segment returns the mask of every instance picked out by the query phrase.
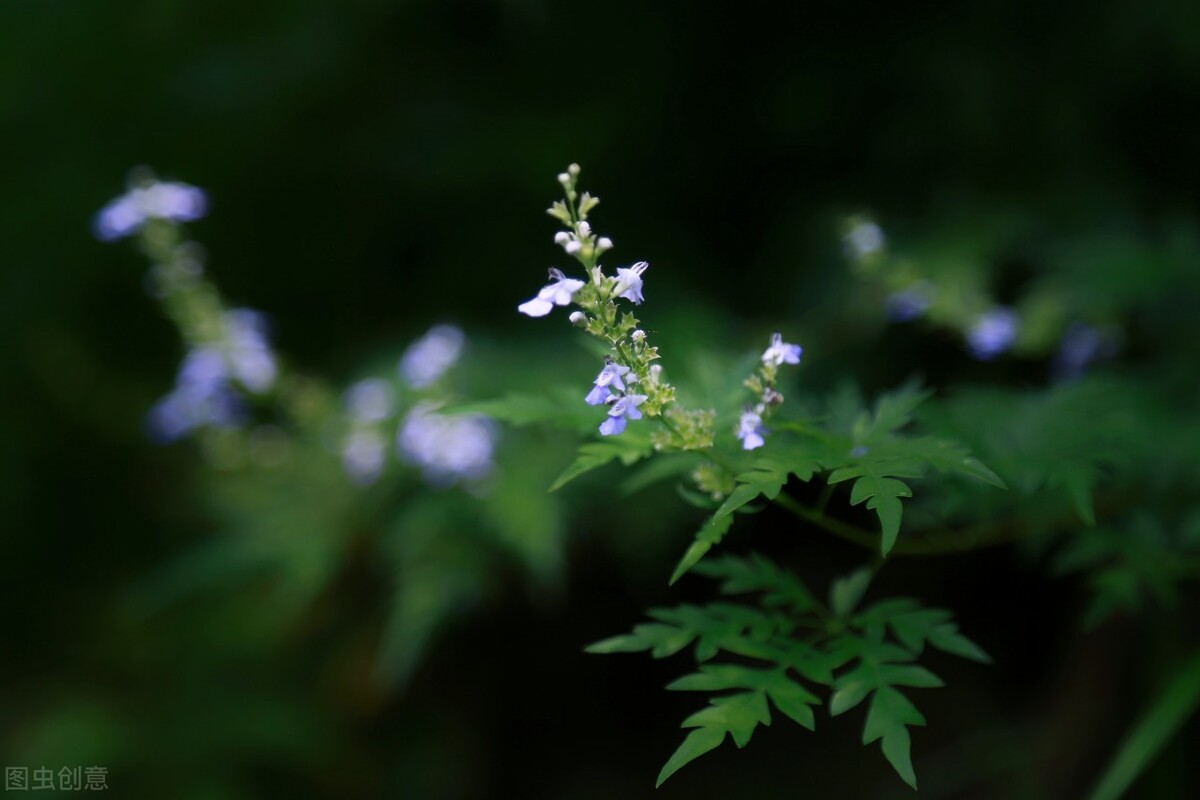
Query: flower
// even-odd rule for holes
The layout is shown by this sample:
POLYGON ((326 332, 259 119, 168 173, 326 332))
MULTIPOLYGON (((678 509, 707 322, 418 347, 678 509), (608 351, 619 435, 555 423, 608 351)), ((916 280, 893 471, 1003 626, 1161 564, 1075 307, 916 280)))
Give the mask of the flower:
POLYGON ((353 383, 343 394, 343 402, 349 416, 357 424, 369 424, 381 422, 391 416, 394 411, 394 396, 392 384, 385 380, 377 378, 370 378, 353 383))
POLYGON ((408 347, 402 356, 398 368, 406 383, 413 388, 420 389, 433 384, 450 368, 455 364, 461 353, 465 342, 465 336, 461 330, 452 325, 436 325, 423 336, 408 347))
POLYGON ((1003 306, 995 306, 979 316, 975 323, 966 335, 968 345, 974 357, 982 361, 990 360, 1009 348, 1016 337, 1020 321, 1018 315, 1013 309, 1003 306))
POLYGON ((385 465, 386 449, 386 439, 380 431, 373 427, 352 431, 342 447, 342 461, 344 470, 353 483, 363 486, 373 483, 382 472, 385 465))
POLYGON ((637 409, 639 405, 647 399, 647 395, 628 395, 618 399, 613 403, 608 412, 608 418, 599 426, 599 430, 602 435, 618 435, 626 429, 627 419, 641 419, 643 414, 637 409))
POLYGON ((1119 333, 1112 330, 1105 330, 1080 322, 1073 322, 1063 334, 1058 351, 1053 360, 1052 369, 1054 377, 1061 381, 1069 381, 1081 377, 1090 365, 1097 360, 1114 356, 1119 348, 1119 333))
POLYGON ((641 304, 643 300, 642 289, 643 283, 641 276, 649 266, 648 262, 640 261, 628 268, 617 268, 618 282, 614 289, 614 294, 618 296, 629 300, 635 304, 641 304))
POLYGON ((770 345, 764 352, 762 356, 762 362, 768 365, 779 366, 784 363, 793 364, 798 364, 802 351, 801 346, 783 342, 781 333, 776 332, 771 335, 770 345))
POLYGON ((223 320, 225 328, 225 341, 224 346, 231 376, 253 393, 262 393, 270 389, 276 379, 278 371, 274 356, 271 352, 266 335, 266 323, 262 314, 251 309, 234 309, 225 313, 223 320))
POLYGON ((881 228, 874 222, 867 220, 860 220, 855 222, 843 237, 843 241, 846 253, 849 257, 855 260, 861 260, 880 252, 886 247, 886 238, 881 228))
POLYGON ((520 312, 532 317, 539 317, 547 315, 554 305, 564 306, 569 304, 574 293, 585 285, 584 281, 568 278, 559 270, 552 267, 549 271, 549 279, 551 283, 541 289, 536 297, 518 306, 520 312))
POLYGON ((198 347, 188 353, 181 364, 173 390, 157 402, 147 415, 147 427, 150 437, 158 443, 165 444, 178 440, 196 428, 208 426, 224 427, 236 425, 240 421, 242 408, 237 396, 229 387, 226 363, 220 351, 211 347, 198 347))
POLYGON ((743 449, 752 450, 762 446, 765 442, 763 435, 766 431, 762 426, 761 416, 753 408, 747 407, 740 416, 737 431, 737 438, 742 441, 743 449))
POLYGON ((590 405, 599 405, 605 403, 611 394, 610 385, 623 392, 626 388, 622 378, 631 368, 617 364, 610 359, 606 359, 606 364, 594 381, 594 387, 584 399, 590 405))
POLYGON ((900 322, 910 321, 923 315, 933 301, 935 289, 932 283, 928 281, 919 281, 918 283, 889 295, 886 301, 886 309, 888 317, 893 321, 900 322))
POLYGON ((113 241, 137 232, 150 219, 162 219, 180 222, 193 221, 204 216, 207 209, 207 200, 203 190, 183 183, 153 181, 147 184, 134 188, 105 205, 97 214, 93 223, 93 230, 97 238, 103 241, 113 241))
POLYGON ((492 470, 493 432, 489 418, 475 415, 456 416, 437 414, 431 404, 423 403, 413 408, 404 421, 397 435, 397 443, 401 456, 407 461, 420 467, 427 481, 438 486, 448 486, 460 480, 479 480, 492 470))

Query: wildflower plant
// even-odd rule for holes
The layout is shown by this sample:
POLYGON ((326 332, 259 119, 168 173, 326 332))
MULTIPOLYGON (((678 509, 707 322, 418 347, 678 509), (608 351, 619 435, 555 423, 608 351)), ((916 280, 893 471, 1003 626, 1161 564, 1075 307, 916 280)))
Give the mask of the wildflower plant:
POLYGON ((239 576, 271 574, 272 602, 254 604, 271 612, 263 622, 268 637, 306 610, 364 548, 388 566, 390 598, 379 600, 389 611, 376 661, 376 676, 382 686, 401 685, 418 665, 439 629, 482 596, 497 566, 515 557, 539 580, 552 581, 560 558, 561 529, 554 499, 495 468, 502 461, 499 429, 482 415, 447 414, 445 406, 458 400, 455 371, 470 346, 465 332, 454 325, 436 324, 395 356, 364 370, 343 390, 298 370, 277 351, 265 313, 229 305, 206 270, 203 248, 189 239, 183 224, 202 220, 210 205, 203 190, 140 170, 132 174, 129 190, 99 211, 92 230, 103 242, 132 237, 150 263, 148 289, 181 335, 184 351, 172 388, 146 412, 150 439, 165 445, 190 439, 205 457, 205 507, 221 530, 206 546, 187 552, 139 590, 139 596, 155 605, 172 575, 192 575, 195 592, 213 588, 239 576), (529 508, 544 521, 513 534, 512 508, 529 508), (429 490, 427 503, 409 502, 429 490))
MULTIPOLYGON (((603 363, 579 365, 578 403, 607 410, 595 441, 584 442, 551 491, 616 461, 635 470, 625 485, 638 487, 673 478, 682 497, 705 514, 668 578, 672 585, 690 572, 716 580, 721 600, 649 610, 649 621, 587 647, 592 653, 646 652, 663 659, 691 650, 696 667, 667 688, 704 694, 709 702, 682 721, 687 732, 658 775, 658 783, 728 739, 741 749, 759 728, 782 716, 812 731, 820 727, 818 708, 835 716, 864 709, 862 743, 878 746, 901 780, 916 788, 913 730, 927 723, 911 695, 944 685, 922 662, 931 650, 981 663, 992 661, 985 650, 961 632, 950 610, 928 607, 912 597, 871 597, 875 576, 897 557, 957 553, 1036 536, 1044 543, 1065 542, 1054 564, 1063 573, 1090 569, 1096 597, 1089 625, 1121 610, 1138 610, 1155 597, 1166 606, 1176 597, 1176 585, 1198 579, 1194 510, 1165 521, 1126 510, 1108 494, 1103 509, 1093 500, 1111 480, 1149 468, 1145 420, 1169 419, 1181 438, 1168 448, 1184 474, 1195 475, 1200 428, 1177 407, 1134 390, 1134 383, 1084 375, 1097 358, 1114 356, 1117 325, 1070 323, 1089 312, 1051 302, 1069 294, 1050 281, 1009 307, 988 292, 986 273, 969 271, 957 281, 917 259, 899 257, 880 226, 865 215, 847 221, 843 249, 857 276, 883 296, 882 308, 893 322, 917 322, 956 332, 961 347, 985 368, 1007 355, 1052 358, 1058 381, 1043 391, 1007 392, 970 389, 942 397, 912 380, 869 401, 848 383, 823 397, 804 386, 802 337, 782 329, 767 336, 738 404, 689 409, 665 374, 664 362, 633 314, 651 311, 656 294, 646 290, 647 261, 613 269, 603 264, 613 240, 595 234, 589 217, 599 200, 578 187, 579 169, 575 164, 558 177, 565 194, 549 211, 564 228, 553 239, 582 269, 579 278, 557 270, 536 297, 519 308, 530 316, 544 316, 554 306, 574 307, 567 320, 603 343, 603 363), (784 565, 760 555, 722 552, 740 517, 770 504, 793 517, 800 532, 821 531, 868 552, 861 567, 829 578, 827 592, 816 592, 784 565), (1135 524, 1138 537, 1121 536, 1108 526, 1092 533, 1101 518, 1135 524), (1119 408, 1099 397, 1124 398, 1119 408)), ((512 422, 556 421, 563 406, 514 395, 473 406, 512 422)))

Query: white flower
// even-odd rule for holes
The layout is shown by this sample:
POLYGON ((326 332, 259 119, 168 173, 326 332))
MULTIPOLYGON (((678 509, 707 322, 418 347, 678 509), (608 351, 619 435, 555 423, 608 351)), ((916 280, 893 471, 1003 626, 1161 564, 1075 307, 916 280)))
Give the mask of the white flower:
POLYGON ((644 299, 642 293, 643 282, 641 276, 649 266, 648 262, 640 261, 628 268, 617 268, 617 274, 618 281, 613 293, 618 296, 629 300, 635 304, 641 304, 644 299))
POLYGON ((867 220, 861 220, 856 222, 844 236, 844 242, 847 255, 856 260, 861 260, 882 251, 886 245, 886 238, 881 228, 874 222, 867 220))
POLYGON ((798 364, 803 349, 798 345, 783 342, 781 334, 777 332, 772 334, 769 347, 764 352, 761 359, 764 364, 779 367, 782 363, 793 364, 798 364))
POLYGON ((518 306, 520 312, 532 317, 541 317, 547 315, 555 305, 563 306, 568 305, 571 301, 573 294, 585 285, 584 281, 567 278, 559 269, 551 268, 549 272, 549 278, 551 282, 540 290, 536 297, 518 306))
POLYGON ((764 444, 763 434, 765 430, 762 426, 762 420, 760 414, 751 408, 747 407, 740 416, 738 425, 737 438, 742 440, 743 449, 748 450, 756 449, 764 444))

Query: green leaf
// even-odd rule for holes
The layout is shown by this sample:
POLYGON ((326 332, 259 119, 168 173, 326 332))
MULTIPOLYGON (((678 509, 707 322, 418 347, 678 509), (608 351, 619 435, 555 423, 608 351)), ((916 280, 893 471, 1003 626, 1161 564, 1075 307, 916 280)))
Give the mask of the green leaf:
POLYGON ((881 523, 882 534, 881 543, 881 554, 887 556, 898 537, 903 509, 898 498, 912 496, 911 490, 905 483, 887 475, 898 475, 904 477, 919 477, 919 470, 895 462, 886 470, 880 470, 880 465, 868 458, 855 465, 838 469, 829 476, 829 483, 834 484, 854 478, 858 478, 852 490, 850 503, 855 506, 866 500, 868 508, 876 511, 881 523))
POLYGON ((817 602, 804 584, 792 573, 779 567, 760 555, 756 554, 750 558, 728 556, 718 559, 712 559, 696 567, 696 571, 708 577, 723 580, 718 589, 725 595, 753 592, 762 592, 764 606, 788 606, 794 611, 801 614, 816 608, 817 602))
POLYGON ((868 568, 863 568, 835 581, 832 585, 830 593, 830 608, 839 619, 848 616, 857 606, 870 584, 873 574, 872 570, 868 568))
POLYGON ((669 777, 685 765, 700 756, 714 749, 721 744, 725 737, 725 731, 713 728, 699 728, 692 730, 663 767, 658 776, 656 783, 656 788, 660 787, 669 777))
POLYGON ((958 632, 957 624, 952 623, 944 623, 931 628, 927 637, 929 644, 945 652, 982 663, 992 663, 992 659, 985 651, 972 641, 958 632))
POLYGON ((626 467, 651 454, 653 448, 648 441, 626 436, 613 440, 586 443, 580 447, 578 457, 551 485, 550 491, 555 491, 582 474, 598 468, 619 459, 626 467))
POLYGON ((769 725, 771 720, 764 691, 751 691, 713 698, 708 706, 693 714, 684 720, 682 727, 700 727, 720 729, 730 734, 738 748, 744 747, 750 740, 754 730, 760 724, 769 725))
POLYGON ((1159 753, 1200 705, 1200 651, 1191 655, 1174 673, 1170 681, 1126 736, 1090 795, 1088 800, 1118 800, 1159 753))
POLYGON ((605 654, 620 652, 635 652, 649 650, 654 658, 663 658, 672 655, 685 647, 696 638, 696 632, 665 624, 646 623, 635 626, 632 633, 611 637, 586 647, 585 651, 590 653, 605 654))
POLYGON ((882 738, 882 750, 885 757, 904 781, 915 790, 917 784, 910 754, 910 738, 906 726, 926 724, 925 718, 901 693, 888 687, 883 687, 875 691, 869 708, 861 742, 866 745, 882 738))
POLYGON ((732 523, 732 516, 721 517, 714 515, 696 534, 694 542, 690 545, 673 572, 668 585, 672 585, 685 573, 699 562, 710 549, 721 541, 729 529, 732 523))

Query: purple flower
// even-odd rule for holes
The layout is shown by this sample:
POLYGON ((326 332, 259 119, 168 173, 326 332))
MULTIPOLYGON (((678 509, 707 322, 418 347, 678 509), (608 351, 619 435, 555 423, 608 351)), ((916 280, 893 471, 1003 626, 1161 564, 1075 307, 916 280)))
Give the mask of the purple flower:
POLYGON ((1085 323, 1075 322, 1068 327, 1061 340, 1059 349, 1053 361, 1052 370, 1056 379, 1064 381, 1074 380, 1081 377, 1091 363, 1099 359, 1111 357, 1118 351, 1118 340, 1111 330, 1107 332, 1085 323))
POLYGON ((350 418, 357 424, 369 424, 382 422, 393 414, 395 405, 393 387, 390 382, 376 377, 359 381, 349 387, 343 395, 343 403, 350 418))
POLYGON ((465 342, 465 336, 461 330, 451 325, 436 325, 407 348, 399 363, 400 374, 411 387, 421 389, 434 383, 450 368, 455 364, 461 353, 465 342))
POLYGON ((586 282, 575 279, 566 278, 562 271, 552 267, 549 271, 550 283, 539 291, 536 297, 518 306, 520 312, 532 317, 541 317, 547 315, 555 305, 563 306, 568 305, 571 301, 573 294, 584 286, 586 282))
POLYGON ((763 434, 767 433, 762 424, 761 416, 752 407, 747 407, 740 416, 737 431, 737 438, 741 440, 743 449, 752 450, 762 446, 765 442, 763 434))
POLYGON ((228 367, 233 377, 253 393, 262 393, 271 388, 277 376, 278 369, 267 340, 265 319, 261 313, 250 309, 233 309, 224 315, 228 367))
POLYGON ((608 436, 619 434, 625 430, 628 419, 641 419, 642 415, 637 407, 647 399, 647 395, 627 395, 616 400, 608 410, 608 417, 599 427, 600 434, 608 436))
POLYGON ((978 317, 975 323, 967 333, 967 342, 973 356, 977 359, 983 361, 991 360, 1009 348, 1015 339, 1019 328, 1019 317, 1013 309, 1003 306, 995 306, 978 317))
POLYGON ((178 440, 195 429, 208 426, 223 427, 239 424, 242 414, 242 408, 237 396, 230 387, 224 358, 218 350, 208 347, 199 347, 189 352, 184 359, 177 374, 175 387, 152 407, 147 416, 147 426, 150 437, 156 442, 164 444, 178 440))
POLYGON ((628 268, 617 268, 617 274, 618 282, 614 289, 614 293, 618 296, 629 300, 635 304, 641 304, 644 299, 642 293, 643 282, 641 276, 649 266, 648 262, 640 261, 628 268))
POLYGON ((146 185, 134 188, 104 206, 97 214, 92 225, 96 237, 103 241, 112 241, 135 233, 150 219, 164 219, 179 222, 187 222, 203 217, 207 209, 207 198, 202 190, 184 183, 155 181, 146 185))
POLYGON ((933 284, 928 281, 921 281, 911 286, 889 295, 886 301, 886 309, 889 319, 896 322, 910 321, 923 315, 933 301, 935 290, 933 284))
POLYGON ((620 391, 624 392, 626 387, 621 377, 629 372, 630 368, 617 364, 606 358, 606 364, 594 381, 594 387, 584 399, 590 405, 597 405, 604 404, 612 393, 609 387, 614 387, 620 391))
POLYGON ((772 334, 769 346, 762 355, 762 363, 779 367, 783 363, 792 364, 798 364, 803 349, 798 345, 783 342, 781 333, 776 332, 772 334))
POLYGON ((455 416, 436 414, 432 405, 424 403, 415 406, 405 419, 397 435, 397 443, 401 456, 407 461, 421 468, 427 481, 436 486, 448 486, 460 480, 480 480, 492 470, 493 436, 491 421, 486 417, 470 415, 455 416))

